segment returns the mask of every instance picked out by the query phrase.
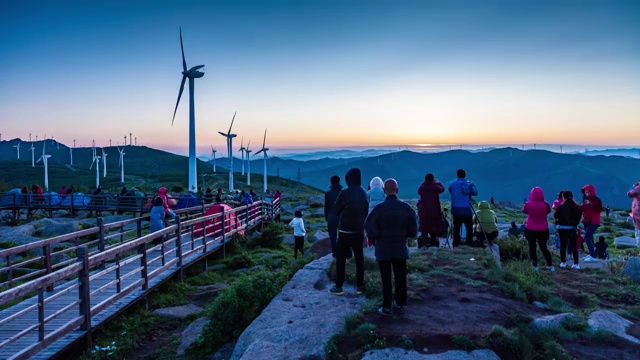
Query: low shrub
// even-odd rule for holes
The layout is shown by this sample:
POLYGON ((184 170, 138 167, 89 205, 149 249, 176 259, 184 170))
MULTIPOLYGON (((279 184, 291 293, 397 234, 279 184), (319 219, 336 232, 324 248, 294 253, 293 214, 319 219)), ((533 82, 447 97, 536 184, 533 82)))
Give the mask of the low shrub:
POLYGON ((320 208, 324 207, 324 204, 319 202, 312 202, 309 204, 309 208, 320 208))
POLYGON ((234 270, 251 267, 256 265, 255 261, 251 255, 245 251, 243 251, 228 259, 227 265, 230 269, 234 270))
POLYGON ((455 335, 451 337, 454 345, 457 349, 468 351, 473 350, 476 346, 475 342, 470 338, 467 336, 457 335, 455 335))
POLYGON ((502 262, 505 262, 515 260, 527 260, 529 255, 528 252, 528 246, 525 240, 512 237, 507 237, 499 242, 500 258, 502 262))
POLYGON ((272 223, 263 229, 261 236, 253 239, 250 245, 252 247, 279 248, 282 244, 284 239, 284 235, 287 230, 284 224, 278 223, 272 223))

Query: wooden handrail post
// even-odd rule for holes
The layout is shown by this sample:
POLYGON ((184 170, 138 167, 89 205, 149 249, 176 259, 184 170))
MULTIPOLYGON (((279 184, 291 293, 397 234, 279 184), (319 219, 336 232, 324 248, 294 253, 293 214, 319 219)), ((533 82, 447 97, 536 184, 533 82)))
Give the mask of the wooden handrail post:
POLYGON ((142 217, 139 217, 137 221, 137 238, 142 237, 142 217))
POLYGON ((120 269, 120 255, 118 254, 116 254, 115 259, 115 264, 116 268, 115 271, 116 275, 117 283, 116 282, 117 293, 120 293, 121 291, 120 269))
POLYGON ((44 319, 45 321, 44 304, 44 292, 42 288, 41 287, 38 291, 38 320, 39 324, 38 333, 38 341, 41 342, 44 340, 45 334, 45 330, 44 325, 45 327, 44 319))
POLYGON ((90 290, 90 281, 89 279, 90 275, 88 258, 89 260, 89 249, 85 245, 77 248, 77 261, 83 264, 78 276, 79 288, 79 301, 80 299, 79 310, 80 316, 84 316, 84 320, 79 329, 87 332, 87 347, 91 347, 91 313, 90 290))
POLYGON ((148 267, 147 260, 146 243, 142 243, 138 248, 138 254, 140 254, 141 255, 140 262, 142 269, 141 275, 144 280, 142 288, 145 292, 148 288, 148 267))
POLYGON ((8 288, 12 288, 13 286, 13 270, 11 261, 11 257, 9 254, 7 257, 6 255, 7 268, 9 269, 7 273, 8 279, 8 288))
POLYGON ((181 230, 182 230, 181 220, 180 217, 176 217, 176 256, 178 257, 178 261, 177 265, 179 268, 179 278, 182 283, 183 280, 183 273, 182 269, 183 265, 182 244, 181 230))
POLYGON ((221 213, 220 222, 222 233, 222 253, 224 259, 226 256, 226 243, 225 214, 224 207, 222 206, 220 207, 221 213))
MULTIPOLYGON (((104 251, 105 251, 105 237, 104 218, 100 217, 96 219, 97 221, 97 225, 99 229, 98 236, 98 252, 100 253, 104 251)), ((104 261, 100 263, 100 268, 103 269, 105 268, 105 263, 104 261)))
MULTIPOLYGON (((43 247, 44 263, 47 275, 51 273, 52 271, 51 245, 47 245, 43 247)), ((45 289, 49 292, 51 292, 55 289, 53 284, 50 285, 45 289)))

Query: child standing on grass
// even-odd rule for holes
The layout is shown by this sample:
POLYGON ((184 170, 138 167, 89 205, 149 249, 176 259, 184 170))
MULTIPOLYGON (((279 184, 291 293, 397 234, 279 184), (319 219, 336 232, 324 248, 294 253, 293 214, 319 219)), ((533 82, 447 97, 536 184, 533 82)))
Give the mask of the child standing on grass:
POLYGON ((298 250, 302 256, 305 253, 303 248, 306 232, 305 233, 304 221, 302 218, 302 212, 298 210, 299 211, 295 211, 294 217, 288 225, 293 228, 294 232, 294 237, 295 241, 294 248, 294 259, 297 259, 298 250))
POLYGON ((608 245, 605 241, 605 237, 600 235, 598 243, 595 244, 597 258, 602 259, 606 259, 607 257, 607 249, 608 245))

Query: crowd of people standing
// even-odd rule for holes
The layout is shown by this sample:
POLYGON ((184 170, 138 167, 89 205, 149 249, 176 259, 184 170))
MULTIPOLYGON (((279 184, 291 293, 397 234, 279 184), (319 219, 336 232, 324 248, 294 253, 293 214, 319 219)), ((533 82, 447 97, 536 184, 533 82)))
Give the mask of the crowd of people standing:
MULTIPOLYGON (((336 285, 329 292, 335 295, 344 295, 345 267, 347 258, 354 257, 356 268, 356 294, 364 293, 364 247, 373 245, 382 280, 383 303, 377 312, 389 316, 393 303, 396 310, 402 312, 407 301, 406 276, 406 261, 409 257, 408 240, 418 237, 418 247, 439 246, 441 237, 448 237, 450 225, 447 216, 447 209, 441 209, 440 195, 445 192, 445 186, 430 173, 426 175, 418 190, 418 214, 406 203, 398 199, 398 182, 393 179, 384 180, 375 176, 369 183, 368 192, 363 189, 360 169, 354 168, 348 171, 345 177, 347 187, 343 188, 337 175, 332 176, 330 188, 325 194, 324 216, 327 222, 332 252, 336 260, 336 285), (392 272, 395 285, 395 297, 392 296, 392 272)), ((587 262, 597 262, 606 252, 606 244, 603 236, 594 244, 594 235, 602 221, 601 213, 610 209, 604 206, 593 185, 586 185, 581 190, 583 198, 581 204, 576 201, 571 191, 561 191, 553 205, 546 201, 543 189, 534 186, 521 211, 526 215, 523 231, 512 221, 509 236, 519 237, 523 233, 528 245, 530 261, 535 271, 539 271, 537 249, 541 251, 548 270, 552 272, 556 271, 548 245, 550 236, 549 221, 552 212, 560 242, 560 268, 567 268, 567 250, 571 255, 573 262, 572 269, 579 270, 580 224, 584 227, 584 237, 589 253, 582 261, 587 262)), ((453 248, 463 245, 474 246, 485 246, 485 241, 491 244, 499 236, 498 217, 491 207, 496 207, 494 199, 479 202, 476 211, 473 197, 478 195, 478 189, 474 183, 466 179, 466 170, 458 169, 456 179, 448 187, 451 200, 451 208, 453 248)), ((640 248, 640 183, 635 183, 627 194, 632 198, 632 215, 636 230, 635 235, 637 244, 640 248)))

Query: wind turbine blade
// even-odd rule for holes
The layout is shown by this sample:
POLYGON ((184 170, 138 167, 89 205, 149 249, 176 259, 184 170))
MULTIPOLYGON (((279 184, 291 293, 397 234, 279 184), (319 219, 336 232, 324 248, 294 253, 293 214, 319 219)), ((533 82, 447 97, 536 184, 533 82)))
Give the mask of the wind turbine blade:
POLYGON ((228 134, 223 133, 221 132, 217 132, 221 135, 227 137, 228 134))
POLYGON ((181 49, 182 55, 183 67, 183 71, 187 72, 187 66, 184 53, 183 45, 183 41, 181 31, 181 26, 180 29, 180 37, 181 49))
POLYGON ((229 129, 228 134, 231 134, 231 130, 233 125, 233 121, 234 122, 237 111, 235 112, 234 113, 231 124, 229 129))
POLYGON ((263 142, 263 148, 265 147, 266 141, 267 129, 265 129, 265 132, 263 142))
POLYGON ((176 104, 172 121, 172 125, 173 125, 177 111, 178 106, 181 98, 182 92, 183 94, 184 87, 186 80, 186 76, 183 76, 180 88, 179 93, 176 104))
POLYGON ((259 150, 258 152, 254 153, 253 157, 254 156, 255 156, 263 152, 265 150, 263 149, 259 150))

